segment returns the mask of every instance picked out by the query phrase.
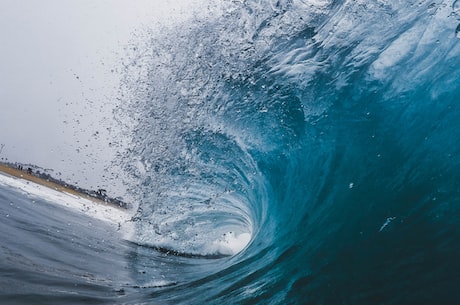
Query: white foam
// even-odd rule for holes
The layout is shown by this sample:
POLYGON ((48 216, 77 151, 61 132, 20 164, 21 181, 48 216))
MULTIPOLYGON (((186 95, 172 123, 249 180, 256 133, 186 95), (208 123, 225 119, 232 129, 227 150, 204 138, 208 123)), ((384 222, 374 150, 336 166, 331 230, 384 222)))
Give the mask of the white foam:
MULTIPOLYGON (((19 190, 29 196, 36 197, 58 205, 73 211, 84 214, 88 216, 105 222, 116 228, 117 230, 123 227, 124 231, 131 231, 129 223, 130 215, 129 211, 124 211, 123 209, 114 207, 103 203, 97 203, 91 200, 72 194, 55 190, 51 188, 29 181, 0 173, 0 185, 11 187, 19 190)), ((131 232, 126 232, 126 234, 131 234, 131 232)))
MULTIPOLYGON (((132 240, 134 236, 134 225, 130 220, 132 216, 130 211, 126 210, 102 203, 95 202, 86 198, 77 195, 59 191, 33 182, 0 173, 0 185, 2 185, 14 188, 28 196, 34 197, 45 200, 50 203, 59 205, 74 212, 81 213, 92 218, 106 222, 116 230, 120 230, 124 239, 132 240)), ((210 243, 203 252, 209 254, 234 255, 242 251, 249 243, 251 239, 251 234, 246 232, 244 233, 227 232, 218 239, 210 243)))
POLYGON ((242 233, 238 235, 233 232, 230 232, 223 234, 222 238, 215 241, 211 244, 208 251, 211 255, 216 253, 224 255, 234 255, 242 251, 249 243, 251 239, 251 233, 242 233))
POLYGON ((165 279, 158 279, 156 280, 152 280, 152 281, 141 286, 141 288, 156 288, 167 287, 176 285, 176 282, 164 280, 165 279))

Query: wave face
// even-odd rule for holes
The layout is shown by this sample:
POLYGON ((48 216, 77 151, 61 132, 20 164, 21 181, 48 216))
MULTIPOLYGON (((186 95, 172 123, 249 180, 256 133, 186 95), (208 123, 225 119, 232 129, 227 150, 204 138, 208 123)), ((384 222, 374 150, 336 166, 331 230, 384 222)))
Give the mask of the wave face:
POLYGON ((174 303, 273 304, 427 304, 460 302, 456 287, 459 279, 460 232, 459 228, 460 138, 460 41, 457 36, 460 16, 458 1, 334 1, 330 0, 248 1, 212 3, 202 15, 179 25, 141 34, 143 44, 133 48, 132 62, 127 65, 124 94, 117 116, 129 126, 127 133, 132 142, 120 161, 133 178, 131 189, 140 203, 133 221, 136 227, 133 268, 145 270, 136 274, 142 293, 128 295, 126 300, 174 303), (166 284, 162 287, 147 283, 161 276, 166 284))

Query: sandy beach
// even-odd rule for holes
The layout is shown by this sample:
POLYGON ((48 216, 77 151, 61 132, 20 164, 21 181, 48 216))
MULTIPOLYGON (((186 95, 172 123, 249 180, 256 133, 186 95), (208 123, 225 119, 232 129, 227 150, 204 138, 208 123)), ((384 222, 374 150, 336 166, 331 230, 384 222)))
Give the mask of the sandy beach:
POLYGON ((33 170, 19 164, 10 164, 0 163, 0 186, 6 186, 15 189, 19 189, 31 198, 32 203, 45 201, 88 216, 106 223, 117 231, 122 231, 123 239, 130 239, 134 231, 132 227, 131 217, 133 211, 128 204, 104 195, 104 197, 97 197, 97 192, 82 189, 82 192, 76 187, 52 178, 46 179, 47 174, 40 174, 37 169, 34 174, 33 170), (41 200, 35 201, 34 197, 41 200), (92 197, 92 193, 96 194, 92 197))
POLYGON ((14 167, 10 164, 0 163, 0 174, 3 174, 17 178, 32 182, 59 192, 70 194, 76 196, 93 201, 95 203, 113 206, 115 207, 125 209, 119 205, 112 203, 79 191, 73 188, 69 187, 65 184, 60 184, 37 176, 30 172, 26 169, 21 169, 14 167))

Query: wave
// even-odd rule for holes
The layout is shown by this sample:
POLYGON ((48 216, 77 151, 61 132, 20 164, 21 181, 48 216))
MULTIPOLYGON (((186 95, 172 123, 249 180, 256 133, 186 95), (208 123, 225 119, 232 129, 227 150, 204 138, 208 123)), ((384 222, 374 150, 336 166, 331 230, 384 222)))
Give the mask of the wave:
MULTIPOLYGON (((454 276, 447 267, 454 262, 450 253, 458 253, 459 232, 454 225, 459 197, 455 182, 459 181, 458 114, 460 48, 456 30, 459 20, 458 4, 451 1, 238 1, 209 4, 204 15, 175 26, 147 31, 132 51, 131 62, 127 65, 123 96, 117 115, 128 127, 126 132, 131 140, 121 162, 132 177, 131 190, 139 203, 134 221, 136 228, 135 243, 188 257, 228 257, 209 270, 207 275, 220 274, 219 286, 209 300, 255 301, 335 304, 347 301, 357 304, 378 300, 399 303, 403 300, 435 300, 435 296, 451 291, 451 286, 427 288, 435 280, 448 281, 454 276), (427 287, 425 293, 415 287, 427 287), (414 278, 422 269, 424 275, 414 278)), ((187 299, 190 282, 172 287, 176 301, 187 299)), ((210 279, 205 277, 194 282, 193 287, 208 287, 210 279)))

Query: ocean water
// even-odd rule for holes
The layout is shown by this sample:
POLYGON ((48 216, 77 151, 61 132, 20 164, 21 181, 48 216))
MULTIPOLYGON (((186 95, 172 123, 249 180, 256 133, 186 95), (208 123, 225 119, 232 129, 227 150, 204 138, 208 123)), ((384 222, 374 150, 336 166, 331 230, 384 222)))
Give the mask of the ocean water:
POLYGON ((132 177, 125 183, 136 203, 123 220, 102 220, 94 215, 66 207, 63 200, 50 199, 41 193, 24 192, 8 184, 0 185, 1 251, 0 303, 11 304, 361 304, 459 304, 460 256, 460 9, 459 1, 327 1, 215 1, 201 15, 174 26, 142 32, 130 51, 116 119, 124 129, 120 136, 128 143, 115 163, 132 177))

